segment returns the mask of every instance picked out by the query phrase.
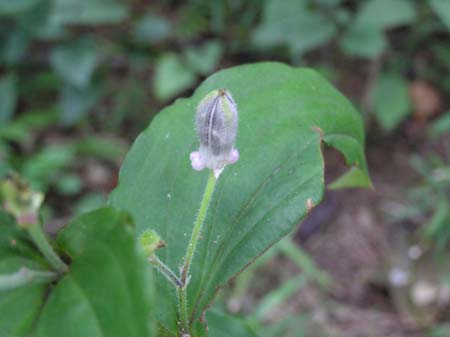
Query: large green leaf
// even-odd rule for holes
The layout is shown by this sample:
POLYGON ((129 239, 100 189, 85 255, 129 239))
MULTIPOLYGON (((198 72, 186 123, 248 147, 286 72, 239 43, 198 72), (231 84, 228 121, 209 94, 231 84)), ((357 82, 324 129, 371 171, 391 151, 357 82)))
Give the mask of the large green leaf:
POLYGON ((142 254, 137 251, 134 236, 134 232, 127 214, 110 208, 105 208, 80 216, 58 235, 58 244, 72 259, 70 269, 53 290, 41 314, 36 330, 36 337, 50 337, 109 336, 150 336, 149 325, 149 303, 150 295, 147 290, 149 286, 147 274, 148 266, 142 254))
MULTIPOLYGON (((189 286, 189 311, 194 319, 199 318, 217 290, 229 279, 294 228, 313 206, 321 202, 324 186, 324 165, 321 149, 322 141, 341 151, 350 165, 367 175, 364 153, 364 132, 360 115, 338 91, 316 72, 308 69, 297 69, 278 63, 262 63, 231 68, 212 75, 200 86, 191 98, 179 100, 161 112, 135 142, 122 167, 118 186, 109 198, 111 204, 129 211, 135 219, 138 233, 148 228, 156 229, 168 246, 158 252, 158 256, 173 270, 177 271, 183 259, 208 173, 194 171, 190 166, 189 155, 198 145, 193 124, 196 105, 211 90, 224 87, 231 91, 240 110, 240 124, 237 145, 241 155, 239 162, 225 169, 218 182, 191 270, 192 276, 189 286)), ((161 324, 175 335, 177 318, 177 304, 174 290, 162 277, 158 277, 158 291, 167 299, 158 305, 158 318, 161 324)))

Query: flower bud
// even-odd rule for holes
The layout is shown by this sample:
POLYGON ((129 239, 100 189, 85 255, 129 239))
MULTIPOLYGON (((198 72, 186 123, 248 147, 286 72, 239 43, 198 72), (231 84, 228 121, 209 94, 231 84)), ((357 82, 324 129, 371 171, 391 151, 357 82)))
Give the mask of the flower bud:
POLYGON ((19 178, 19 176, 15 174, 11 174, 1 183, 0 188, 4 207, 7 212, 14 216, 19 226, 24 227, 37 224, 39 220, 39 211, 44 198, 44 194, 32 190, 28 184, 19 178))
POLYGON ((148 257, 152 256, 155 250, 159 248, 165 247, 165 243, 155 231, 151 230, 146 230, 140 235, 139 239, 139 243, 140 245, 143 249, 146 256, 148 257))
POLYGON ((228 90, 222 89, 211 91, 200 103, 197 108, 196 121, 196 129, 200 142, 200 147, 198 151, 192 152, 190 156, 192 167, 196 170, 201 170, 205 168, 211 169, 215 171, 217 177, 226 165, 235 163, 239 157, 239 153, 234 147, 238 125, 238 113, 236 104, 228 90))

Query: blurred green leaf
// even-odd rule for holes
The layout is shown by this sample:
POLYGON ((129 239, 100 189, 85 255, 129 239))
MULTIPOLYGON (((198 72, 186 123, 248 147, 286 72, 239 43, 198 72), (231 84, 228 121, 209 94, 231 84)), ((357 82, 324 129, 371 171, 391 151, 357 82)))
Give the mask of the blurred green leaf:
POLYGON ((150 337, 149 325, 150 301, 152 295, 149 291, 149 266, 136 244, 134 230, 126 213, 108 207, 82 215, 74 220, 59 233, 57 241, 59 245, 72 259, 69 270, 61 279, 50 294, 37 323, 35 337, 46 337, 115 336, 120 337, 129 336, 150 337))
POLYGON ((317 282, 320 286, 325 288, 329 286, 331 282, 330 275, 325 271, 320 269, 316 264, 312 257, 309 256, 305 251, 301 249, 299 245, 293 241, 292 237, 288 237, 280 241, 279 246, 281 252, 293 262, 294 262, 301 271, 301 274, 307 277, 308 281, 312 281, 317 282))
POLYGON ((11 74, 7 74, 0 78, 0 122, 4 122, 10 120, 14 113, 16 108, 18 97, 17 83, 17 79, 15 75, 11 74))
POLYGON ((428 129, 428 133, 432 136, 434 137, 438 137, 442 135, 450 133, 450 111, 448 111, 435 120, 433 122, 429 127, 428 129))
POLYGON ((393 28, 398 26, 412 23, 416 17, 416 10, 413 1, 407 0, 369 0, 362 3, 362 4, 358 9, 355 20, 355 25, 358 27, 367 27, 382 30, 393 28))
POLYGON ((130 13, 126 4, 117 0, 91 0, 87 1, 71 0, 54 0, 53 9, 51 15, 51 25, 99 25, 119 23, 127 18, 130 13))
POLYGON ((26 142, 30 137, 34 131, 48 127, 58 121, 56 110, 55 108, 48 108, 50 109, 34 110, 29 110, 20 115, 8 124, 0 124, 0 139, 4 139, 10 141, 14 141, 19 143, 26 142))
POLYGON ((368 58, 374 58, 383 52, 387 45, 387 41, 383 31, 398 26, 412 23, 416 17, 416 12, 414 4, 407 0, 367 0, 360 5, 353 21, 347 28, 345 34, 340 42, 342 50, 350 55, 368 58))
POLYGON ((72 195, 76 194, 80 192, 84 184, 82 180, 78 175, 72 174, 64 174, 57 180, 56 185, 58 192, 64 195, 72 195))
POLYGON ((442 198, 433 211, 433 215, 429 221, 423 228, 423 234, 427 240, 433 240, 433 245, 436 249, 441 251, 445 250, 447 246, 450 241, 450 226, 448 226, 450 219, 450 206, 448 200, 442 198))
POLYGON ((65 81, 78 88, 84 88, 90 83, 92 75, 99 60, 99 54, 97 51, 93 41, 89 40, 83 40, 79 41, 74 41, 69 44, 56 47, 52 52, 51 57, 51 62, 58 75, 65 81))
POLYGON ((294 56, 311 50, 329 41, 336 33, 336 28, 333 22, 321 12, 308 6, 308 2, 304 0, 287 0, 283 1, 273 0, 268 0, 265 4, 261 23, 256 27, 252 34, 252 40, 255 45, 260 48, 270 48, 287 45, 294 56))
POLYGON ((172 29, 170 21, 164 17, 150 13, 145 15, 135 22, 133 29, 133 36, 136 41, 143 44, 153 44, 158 43, 166 39, 171 35, 172 29))
POLYGON ((284 302, 295 294, 298 290, 306 285, 308 281, 308 277, 301 273, 287 280, 283 283, 279 285, 273 290, 263 296, 257 310, 254 314, 254 318, 258 320, 263 320, 268 317, 268 314, 274 310, 284 302))
POLYGON ((94 86, 91 86, 83 88, 77 88, 71 85, 64 85, 61 89, 59 100, 60 108, 60 120, 63 125, 68 126, 72 126, 82 119, 93 107, 99 98, 100 94, 100 89, 94 86))
POLYGON ((175 54, 171 53, 167 53, 160 57, 155 66, 155 74, 153 86, 154 88, 154 93, 157 98, 164 101, 178 94, 194 85, 196 81, 196 75, 187 66, 183 64, 179 57, 175 54))
POLYGON ((8 65, 15 65, 22 61, 26 54, 27 49, 30 43, 30 37, 26 34, 20 31, 14 30, 16 31, 7 31, 4 36, 0 36, 0 42, 1 40, 0 49, 0 61, 8 65))
POLYGON ((57 182, 62 172, 70 166, 75 160, 75 154, 72 148, 68 145, 52 145, 46 147, 41 151, 33 155, 26 161, 21 170, 22 175, 29 180, 32 185, 36 190, 45 191, 48 189, 48 185, 52 182, 57 182))
POLYGON ((340 46, 345 53, 349 55, 367 58, 374 58, 382 53, 385 49, 387 45, 387 41, 383 31, 370 27, 359 27, 354 25, 350 25, 340 41, 340 46))
POLYGON ((216 68, 219 63, 223 53, 223 46, 218 40, 214 40, 205 43, 205 44, 199 47, 187 47, 184 51, 184 57, 188 66, 197 73, 201 75, 206 75, 212 72, 216 68))
POLYGON ((431 7, 435 13, 442 21, 449 30, 450 30, 450 0, 429 0, 429 3, 431 7))
POLYGON ((206 317, 208 324, 209 332, 208 336, 213 337, 258 337, 258 335, 254 332, 246 325, 244 321, 239 318, 224 314, 214 310, 207 312, 206 317))
POLYGON ((92 136, 90 137, 86 137, 79 140, 75 141, 73 145, 75 150, 78 154, 83 155, 90 156, 106 160, 117 161, 121 159, 125 154, 128 147, 124 142, 118 139, 112 138, 104 138, 97 136, 92 136))
POLYGON ((398 74, 392 73, 385 73, 380 75, 373 94, 374 106, 376 117, 383 129, 389 131, 393 129, 409 115, 411 111, 409 94, 408 89, 408 82, 398 74))
POLYGON ((95 193, 89 193, 82 196, 76 203, 74 209, 74 213, 79 215, 80 214, 86 213, 94 210, 106 205, 106 196, 101 193, 97 193, 93 192, 95 193))
POLYGON ((41 0, 3 0, 1 1, 0 2, 0 16, 9 15, 16 15, 28 10, 29 10, 35 6, 41 0))

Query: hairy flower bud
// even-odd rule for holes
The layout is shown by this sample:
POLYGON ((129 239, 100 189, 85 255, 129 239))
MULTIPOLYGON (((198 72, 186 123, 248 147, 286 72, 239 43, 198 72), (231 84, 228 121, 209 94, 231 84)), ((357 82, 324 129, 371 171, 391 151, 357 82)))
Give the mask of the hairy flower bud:
POLYGON ((200 142, 200 147, 198 151, 192 152, 190 156, 192 167, 196 170, 201 170, 205 168, 212 169, 218 177, 226 165, 235 163, 239 157, 239 153, 234 147, 238 125, 238 113, 236 104, 228 90, 222 89, 211 91, 200 103, 197 108, 196 121, 196 129, 200 142))
POLYGON ((165 247, 165 243, 155 231, 151 230, 146 230, 140 235, 139 239, 139 243, 144 251, 145 255, 148 257, 152 256, 155 250, 159 248, 165 247))

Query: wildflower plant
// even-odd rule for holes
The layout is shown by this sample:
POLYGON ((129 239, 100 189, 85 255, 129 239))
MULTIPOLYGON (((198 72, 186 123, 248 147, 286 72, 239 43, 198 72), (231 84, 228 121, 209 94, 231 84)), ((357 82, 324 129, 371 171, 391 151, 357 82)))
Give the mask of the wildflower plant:
MULTIPOLYGON (((35 241, 8 215, 0 213, 0 313, 0 332, 17 336, 57 337, 96 336, 213 336, 232 328, 238 321, 207 311, 216 293, 225 283, 293 229, 322 198, 324 187, 322 144, 332 146, 342 153, 351 169, 333 184, 333 188, 370 186, 364 154, 364 132, 360 116, 346 99, 322 77, 312 70, 296 69, 277 63, 262 63, 232 68, 216 73, 206 80, 190 98, 178 100, 160 113, 137 139, 125 160, 116 189, 111 193, 107 207, 82 215, 69 223, 54 240, 44 236, 52 249, 66 268, 58 269, 35 241), (19 283, 26 277, 20 273, 24 266, 37 272, 51 273, 51 277, 19 283), (6 288, 5 280, 20 286, 6 288)), ((239 331, 246 331, 246 337, 255 335, 240 326, 239 331)))

